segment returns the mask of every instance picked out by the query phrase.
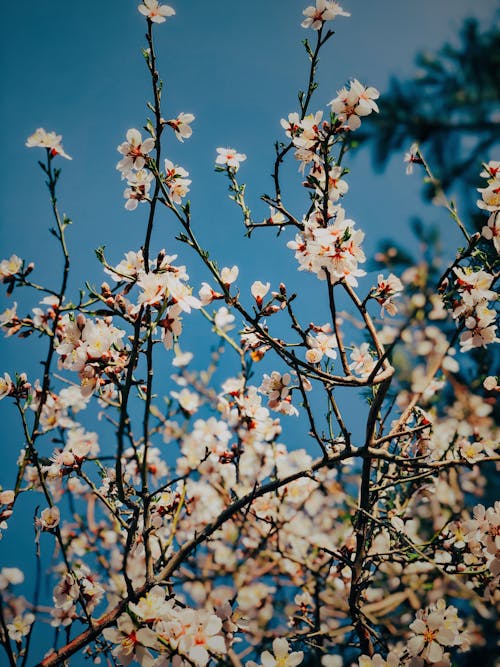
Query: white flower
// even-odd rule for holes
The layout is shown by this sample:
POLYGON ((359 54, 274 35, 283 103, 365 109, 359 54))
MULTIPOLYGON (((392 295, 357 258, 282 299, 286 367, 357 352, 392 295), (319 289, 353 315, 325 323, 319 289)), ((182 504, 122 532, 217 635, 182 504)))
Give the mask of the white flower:
POLYGON ((13 388, 13 384, 10 375, 5 372, 3 377, 0 376, 0 400, 4 398, 10 394, 13 388))
POLYGON ((222 282, 227 286, 235 282, 239 274, 239 268, 235 264, 232 268, 224 267, 222 269, 220 275, 222 282))
POLYGON ((126 141, 119 145, 117 149, 124 157, 117 163, 116 168, 120 171, 126 173, 132 169, 140 170, 144 167, 147 155, 154 147, 155 143, 152 138, 148 138, 143 141, 141 133, 136 128, 130 128, 126 134, 126 141))
POLYGON ((5 259, 0 262, 0 279, 8 278, 18 273, 21 268, 23 263, 22 259, 15 255, 11 255, 10 259, 5 259))
POLYGON ((374 100, 378 98, 380 94, 376 88, 363 86, 357 79, 353 79, 350 83, 350 88, 345 87, 337 92, 337 97, 330 101, 331 111, 351 130, 355 130, 359 128, 361 124, 360 117, 366 116, 372 113, 373 111, 378 112, 378 107, 374 100))
POLYGON ((290 388, 289 385, 291 381, 291 376, 289 372, 282 375, 277 371, 272 371, 271 376, 264 374, 261 386, 259 387, 259 391, 269 397, 269 401, 272 402, 279 401, 287 397, 290 392, 290 388))
POLYGON ((128 172, 127 176, 127 182, 129 186, 124 192, 124 198, 128 200, 125 205, 126 210, 133 210, 137 208, 138 202, 142 202, 146 201, 151 187, 151 183, 154 177, 152 173, 145 169, 140 169, 136 172, 128 172))
POLYGON ((167 5, 159 5, 158 0, 143 0, 143 4, 138 6, 138 11, 145 16, 151 21, 155 23, 161 23, 165 22, 167 17, 175 15, 175 10, 171 7, 167 5))
POLYGON ((182 408, 187 412, 191 414, 195 413, 198 409, 200 405, 200 399, 197 393, 192 392, 185 388, 178 392, 171 391, 172 397, 177 399, 182 408))
POLYGON ((483 382, 483 387, 488 391, 492 391, 496 389, 498 385, 497 378, 494 376, 487 376, 483 382))
POLYGON ((488 220, 487 225, 482 228, 481 232, 482 236, 488 240, 492 241, 497 252, 500 253, 500 213, 497 211, 491 214, 488 220))
POLYGON ((409 175, 413 173, 413 168, 414 164, 422 164, 422 159, 419 154, 419 149, 417 143, 413 143, 410 147, 409 152, 405 153, 403 161, 407 163, 406 174, 409 175))
POLYGON ((41 515, 39 519, 37 519, 37 524, 44 530, 48 531, 52 530, 58 526, 60 521, 60 512, 57 506, 53 506, 42 511, 41 515))
POLYGON ((231 148, 216 148, 218 155, 216 159, 216 165, 222 165, 234 169, 234 172, 238 170, 241 162, 246 160, 246 155, 238 152, 231 148))
POLYGON ((436 605, 418 611, 416 620, 409 626, 414 634, 407 642, 407 648, 412 657, 418 656, 429 662, 434 663, 443 659, 444 653, 443 647, 458 645, 465 641, 466 637, 460 631, 463 624, 457 615, 455 607, 446 607, 445 601, 441 599, 436 605))
POLYGON ((267 294, 270 288, 270 283, 268 282, 264 284, 260 281, 255 281, 251 287, 251 293, 256 301, 258 306, 260 307, 263 301, 263 299, 267 294))
MULTIPOLYGON (((304 655, 302 651, 289 653, 289 645, 286 639, 282 638, 276 638, 273 642, 273 655, 268 651, 264 651, 261 656, 262 667, 295 667, 302 662, 304 655)), ((249 661, 245 667, 258 667, 257 662, 249 661)))
POLYGON ((143 667, 152 667, 153 663, 153 657, 145 647, 158 648, 158 641, 155 633, 148 628, 137 628, 129 615, 124 613, 117 620, 117 628, 107 628, 103 630, 103 635, 105 639, 117 645, 112 650, 113 655, 124 665, 129 665, 134 659, 143 667))
POLYGON ((222 331, 228 331, 234 328, 233 324, 236 318, 229 311, 227 307, 223 306, 224 307, 219 308, 214 317, 214 323, 217 328, 222 331))
POLYGON ((182 142, 187 138, 191 137, 192 133, 192 129, 189 125, 194 121, 195 117, 193 114, 181 112, 175 119, 168 120, 167 123, 174 131, 177 139, 182 142))
POLYGON ((477 201, 477 206, 484 210, 495 212, 500 210, 500 180, 494 180, 485 188, 478 188, 478 192, 481 192, 482 199, 477 201))
POLYGON ((49 149, 51 156, 59 155, 70 160, 73 159, 65 153, 61 143, 62 135, 56 135, 55 132, 47 132, 42 128, 38 128, 32 136, 28 137, 25 145, 28 147, 40 147, 49 149))
POLYGON ((10 639, 16 642, 21 642, 23 637, 27 636, 29 634, 31 626, 35 622, 35 617, 33 613, 28 613, 23 616, 19 615, 15 616, 11 623, 7 624, 7 628, 10 639))
POLYGON ((350 16, 350 13, 344 11, 342 7, 337 2, 326 0, 316 0, 316 6, 309 6, 303 11, 303 15, 307 18, 300 24, 304 28, 310 28, 314 30, 319 30, 325 21, 332 20, 337 16, 350 16))

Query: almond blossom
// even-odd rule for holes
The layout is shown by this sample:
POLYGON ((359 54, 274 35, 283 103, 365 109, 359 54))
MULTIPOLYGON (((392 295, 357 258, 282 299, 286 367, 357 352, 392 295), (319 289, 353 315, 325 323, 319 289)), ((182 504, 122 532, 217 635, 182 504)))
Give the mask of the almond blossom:
POLYGON ((14 387, 14 385, 9 374, 5 372, 2 378, 0 375, 0 400, 10 395, 14 387))
POLYGON ((381 306, 381 315, 385 309, 390 315, 395 315, 397 312, 397 305, 393 302, 393 298, 400 292, 403 291, 403 285, 400 279, 391 273, 386 280, 381 273, 378 276, 376 289, 372 293, 373 296, 381 306))
POLYGON ((31 613, 25 613, 27 614, 15 616, 11 623, 7 624, 7 629, 10 639, 16 642, 21 642, 23 638, 29 634, 32 625, 35 621, 35 615, 31 613))
MULTIPOLYGON (((275 638, 272 645, 274 655, 268 651, 264 651, 260 657, 262 667, 295 667, 303 662, 304 654, 302 651, 290 652, 289 644, 285 638, 275 638)), ((259 667, 259 665, 253 661, 246 662, 246 667, 259 667)))
POLYGON ((333 360, 336 359, 337 355, 336 349, 338 345, 336 336, 334 334, 328 335, 320 331, 316 336, 311 335, 307 337, 307 343, 309 347, 306 353, 306 360, 310 363, 319 363, 322 359, 324 355, 333 360))
POLYGON ((169 190, 172 201, 177 204, 181 204, 183 199, 189 191, 189 185, 191 184, 191 180, 186 177, 190 175, 184 168, 176 165, 171 161, 165 158, 165 183, 169 190))
POLYGON ((267 294, 270 288, 270 282, 264 283, 257 280, 252 283, 251 289, 251 293, 255 300, 258 306, 261 307, 264 298, 267 294))
POLYGON ((16 255, 14 253, 9 259, 5 259, 0 261, 0 278, 3 282, 7 278, 13 276, 19 272, 23 264, 23 260, 16 255))
POLYGON ((143 0, 142 4, 138 6, 138 11, 145 16, 151 21, 159 24, 165 22, 168 17, 175 15, 175 10, 171 7, 167 5, 160 5, 158 0, 143 0))
POLYGON ((42 511, 40 517, 37 521, 38 525, 44 530, 51 531, 59 525, 60 519, 60 511, 58 507, 54 506, 53 507, 47 508, 42 511))
POLYGON ((343 10, 339 3, 330 0, 316 0, 316 5, 307 7, 303 12, 303 15, 307 18, 300 24, 304 28, 310 28, 314 30, 319 30, 325 21, 333 20, 337 16, 343 16, 347 17, 351 14, 343 10))
POLYGON ((195 119, 194 115, 190 113, 186 113, 182 112, 177 117, 177 118, 166 121, 166 124, 170 126, 174 131, 177 139, 182 142, 187 138, 191 137, 192 133, 192 129, 190 125, 195 119))
POLYGON ((499 211, 495 211, 489 218, 486 226, 482 226, 481 235, 486 239, 492 241, 496 250, 500 255, 500 215, 499 211))
POLYGON ((221 165, 234 170, 236 172, 239 168, 241 163, 246 159, 246 155, 238 152, 231 148, 216 148, 217 152, 216 165, 221 165))
POLYGON ((124 191, 124 197, 127 201, 124 207, 128 210, 135 210, 137 207, 139 202, 143 202, 147 201, 154 175, 146 169, 140 169, 135 172, 128 172, 126 175, 127 182, 129 187, 124 191))
POLYGON ((148 153, 154 148, 155 142, 153 138, 149 137, 143 141, 141 133, 136 128, 130 128, 126 134, 126 141, 119 145, 117 149, 124 157, 117 163, 116 168, 126 175, 131 169, 139 170, 144 167, 148 153))
POLYGON ((370 657, 365 655, 361 655, 358 659, 358 663, 357 667, 400 667, 400 654, 396 651, 390 651, 385 659, 378 653, 370 657))
POLYGON ((467 645, 467 639, 465 634, 461 632, 463 622, 458 618, 456 608, 452 606, 447 607, 445 601, 440 599, 437 604, 417 613, 416 619, 409 626, 414 635, 406 643, 411 656, 420 658, 423 666, 424 662, 436 663, 442 660, 444 656, 444 648, 462 644, 467 645))
POLYGON ((51 156, 61 155, 60 156, 70 160, 72 159, 64 150, 61 143, 62 135, 58 135, 54 132, 47 132, 42 128, 38 128, 33 135, 29 136, 25 145, 28 147, 39 147, 48 149, 51 156))
POLYGON ((354 228, 355 222, 345 218, 343 209, 337 209, 335 221, 326 227, 322 227, 312 220, 305 223, 303 232, 297 234, 294 241, 288 242, 287 246, 295 251, 295 256, 299 263, 299 270, 306 270, 316 273, 320 280, 325 280, 327 276, 327 270, 333 283, 343 279, 353 286, 357 285, 357 277, 365 275, 364 271, 358 268, 358 264, 365 261, 365 255, 360 245, 364 238, 364 233, 354 228))
POLYGON ((143 667, 153 667, 154 658, 147 648, 157 648, 158 644, 157 635, 150 629, 146 627, 137 628, 129 614, 125 613, 117 619, 117 628, 107 628, 103 630, 103 637, 115 645, 112 652, 116 659, 120 661, 124 666, 128 666, 134 659, 143 667))
POLYGON ((350 130, 355 130, 359 128, 361 124, 361 118, 379 110, 375 101, 380 95, 379 91, 373 87, 366 87, 360 83, 357 79, 352 79, 349 85, 349 88, 345 87, 337 92, 337 97, 329 102, 332 111, 344 124, 350 130))

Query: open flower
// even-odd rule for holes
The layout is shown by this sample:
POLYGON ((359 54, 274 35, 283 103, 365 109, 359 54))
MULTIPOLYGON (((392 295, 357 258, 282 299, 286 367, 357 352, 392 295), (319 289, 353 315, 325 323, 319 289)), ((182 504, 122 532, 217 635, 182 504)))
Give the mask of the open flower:
POLYGON ((314 30, 319 30, 325 21, 332 20, 337 16, 350 16, 350 13, 344 11, 342 7, 337 2, 326 0, 316 0, 316 5, 307 7, 303 12, 303 15, 307 18, 300 24, 304 28, 310 28, 314 30))
POLYGON ((175 10, 171 7, 167 5, 160 5, 158 0, 143 0, 142 4, 138 6, 138 11, 145 16, 151 21, 155 23, 161 23, 165 22, 167 17, 175 15, 175 10))
POLYGON ((47 132, 42 128, 38 128, 33 135, 29 136, 26 142, 26 147, 39 147, 49 149, 51 156, 59 155, 70 160, 72 159, 64 150, 61 143, 62 136, 58 135, 54 132, 47 132))
POLYGON ((332 100, 329 104, 333 113, 337 115, 347 128, 351 130, 355 130, 359 128, 361 124, 360 118, 368 115, 379 110, 375 101, 380 95, 379 91, 373 87, 365 87, 356 79, 351 80, 349 88, 345 87, 337 92, 337 97, 332 100))
POLYGON ((51 531, 59 525, 60 519, 60 512, 58 507, 55 506, 44 509, 42 512, 40 518, 36 520, 37 524, 43 529, 41 530, 51 531))
POLYGON ((144 167, 147 154, 153 149, 155 143, 152 138, 148 138, 143 141, 141 133, 136 128, 130 128, 126 134, 126 141, 119 145, 117 149, 124 157, 117 164, 116 168, 126 175, 131 169, 135 169, 139 170, 144 167))
POLYGON ((459 632, 463 623, 458 617, 454 606, 447 607, 444 601, 440 600, 437 604, 423 611, 418 611, 416 620, 408 626, 414 633, 407 643, 408 651, 412 657, 418 656, 429 663, 436 663, 443 659, 445 647, 457 645, 465 641, 465 636, 459 632))
POLYGON ((226 167, 234 169, 236 171, 239 169, 240 163, 246 159, 246 155, 239 153, 235 150, 231 148, 216 148, 218 155, 216 159, 216 165, 226 166, 226 167))
POLYGON ((175 119, 168 120, 167 123, 174 131, 177 139, 182 142, 187 138, 191 137, 192 133, 192 129, 189 124, 194 121, 195 117, 193 114, 181 112, 175 119))
POLYGON ((152 667, 153 661, 153 657, 146 647, 153 648, 158 647, 158 642, 155 633, 148 628, 142 628, 138 629, 129 615, 124 613, 117 620, 117 628, 107 628, 102 631, 105 639, 117 645, 112 650, 113 655, 126 667, 135 659, 142 667, 152 667))
MULTIPOLYGON (((285 638, 276 638, 273 642, 273 651, 274 655, 268 651, 264 651, 261 656, 262 667, 295 667, 302 662, 304 655, 302 651, 289 653, 289 645, 285 638)), ((246 667, 259 667, 254 661, 249 661, 246 667)))

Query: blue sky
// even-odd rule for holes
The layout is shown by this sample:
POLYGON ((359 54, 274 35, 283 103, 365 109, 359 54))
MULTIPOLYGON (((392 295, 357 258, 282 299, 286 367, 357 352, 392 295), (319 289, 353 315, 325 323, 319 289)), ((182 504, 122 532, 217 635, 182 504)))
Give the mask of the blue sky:
MULTIPOLYGON (((140 127, 145 123, 149 84, 140 48, 144 46, 145 21, 136 10, 137 2, 121 0, 79 2, 27 0, 21 3, 10 2, 2 9, 4 28, 0 51, 3 90, 0 105, 3 151, 9 160, 0 179, 1 257, 17 254, 35 262, 38 282, 59 282, 59 258, 47 229, 52 223, 42 175, 36 163, 43 153, 23 147, 27 136, 39 126, 63 134, 65 149, 74 159, 64 163, 59 207, 75 221, 67 238, 73 255, 71 287, 74 296, 86 278, 97 284, 103 279, 92 249, 105 244, 110 261, 118 262, 125 251, 141 247, 147 206, 131 213, 123 210, 123 183, 114 167, 119 157, 116 148, 129 127, 140 127)), ((302 288, 304 320, 318 316, 319 301, 317 279, 296 272, 294 258, 285 245, 289 237, 257 232, 248 242, 237 210, 227 199, 225 178, 213 172, 216 146, 233 146, 249 156, 238 176, 248 184, 248 201, 258 219, 268 215, 258 196, 270 190, 274 140, 284 138, 278 121, 297 108, 296 91, 305 85, 308 62, 300 41, 314 34, 299 27, 305 2, 294 0, 215 0, 172 0, 177 16, 157 28, 158 65, 165 84, 164 117, 174 117, 182 111, 196 114, 192 139, 182 145, 169 136, 163 153, 190 171, 193 182, 190 194, 195 231, 221 265, 240 264, 242 288, 256 279, 276 284, 283 279, 302 288)), ((454 40, 464 17, 477 16, 486 26, 499 4, 494 0, 421 0, 417 2, 345 0, 342 4, 353 16, 335 20, 335 35, 324 52, 319 71, 320 88, 311 108, 322 109, 348 79, 355 77, 384 91, 391 76, 406 77, 414 73, 413 59, 418 50, 437 50, 445 41, 454 40)), ((385 173, 375 174, 368 150, 348 162, 350 191, 343 201, 348 214, 367 233, 365 248, 372 254, 380 237, 394 235, 412 242, 405 225, 414 214, 436 221, 450 229, 450 242, 460 239, 444 213, 422 205, 418 179, 405 177, 402 156, 395 156, 385 173)), ((42 353, 32 341, 2 340, 2 371, 26 370, 36 378, 42 353)), ((173 240, 178 230, 173 219, 160 219, 152 247, 180 254, 195 282, 208 279, 200 263, 173 240)), ((0 484, 10 487, 13 477, 12 465, 20 448, 12 407, 4 400, 0 406, 4 427, 5 464, 0 475, 0 484)), ((286 181, 292 204, 302 202, 300 179, 293 164, 286 181)), ((29 549, 33 536, 14 532, 13 536, 29 549)), ((0 545, 0 563, 15 564, 5 555, 9 539, 0 545)), ((34 304, 22 307, 23 293, 14 294, 22 313, 34 304)), ((1 310, 12 302, 2 296, 1 310)))

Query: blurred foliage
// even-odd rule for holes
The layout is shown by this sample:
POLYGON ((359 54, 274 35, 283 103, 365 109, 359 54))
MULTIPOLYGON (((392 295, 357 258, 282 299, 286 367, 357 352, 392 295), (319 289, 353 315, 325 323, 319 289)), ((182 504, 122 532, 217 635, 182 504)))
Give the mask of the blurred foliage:
MULTIPOLYGON (((462 26, 458 47, 447 43, 435 54, 421 53, 416 56, 417 73, 414 78, 406 81, 392 79, 388 90, 381 97, 379 114, 373 116, 362 139, 372 142, 375 164, 382 169, 395 152, 408 149, 412 142, 417 142, 430 163, 444 190, 460 179, 460 187, 475 187, 482 162, 487 161, 493 148, 500 141, 500 23, 494 20, 488 29, 482 30, 476 19, 467 19, 462 26)), ((430 186, 425 193, 430 198, 434 194, 430 186)))

